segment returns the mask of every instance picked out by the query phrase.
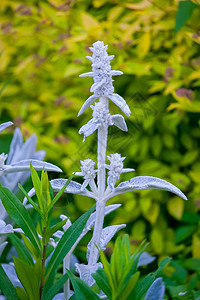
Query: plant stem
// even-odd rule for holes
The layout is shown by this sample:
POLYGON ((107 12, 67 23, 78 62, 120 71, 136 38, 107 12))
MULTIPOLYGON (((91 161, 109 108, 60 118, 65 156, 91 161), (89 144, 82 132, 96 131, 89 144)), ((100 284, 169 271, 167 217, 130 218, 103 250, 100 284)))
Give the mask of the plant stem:
MULTIPOLYGON (((88 264, 92 265, 96 264, 99 256, 100 242, 101 235, 103 226, 104 218, 105 207, 106 203, 102 200, 104 196, 105 190, 105 182, 106 178, 105 167, 106 160, 107 140, 107 131, 108 127, 105 123, 105 126, 100 126, 98 129, 98 143, 97 162, 98 174, 97 172, 98 197, 96 207, 96 216, 92 241, 88 264)), ((100 97, 99 101, 103 104, 108 108, 108 99, 105 97, 100 97)))
MULTIPOLYGON (((71 254, 69 251, 68 253, 65 257, 63 261, 63 275, 66 273, 66 269, 68 269, 69 271, 70 267, 70 260, 71 254)), ((66 300, 69 299, 70 293, 70 283, 68 278, 64 285, 64 297, 66 300)))
MULTIPOLYGON (((45 244, 43 244, 42 262, 41 273, 40 291, 40 299, 41 299, 44 286, 44 277, 45 265, 46 253, 47 245, 45 244)), ((43 240, 44 242, 45 230, 46 232, 46 227, 44 227, 43 234, 43 240)))

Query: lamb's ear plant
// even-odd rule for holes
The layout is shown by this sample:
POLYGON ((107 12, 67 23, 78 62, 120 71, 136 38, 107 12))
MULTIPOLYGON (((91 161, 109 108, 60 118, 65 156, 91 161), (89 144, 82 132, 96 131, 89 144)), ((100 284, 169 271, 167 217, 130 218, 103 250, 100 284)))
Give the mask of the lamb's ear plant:
MULTIPOLYGON (((119 95, 114 92, 113 81, 112 76, 121 75, 122 71, 111 70, 110 62, 114 57, 114 55, 108 55, 107 50, 108 46, 101 41, 96 41, 90 49, 93 54, 87 57, 92 63, 92 72, 82 74, 81 77, 93 77, 94 82, 90 90, 93 94, 85 101, 78 114, 79 117, 89 106, 92 110, 92 118, 87 124, 83 125, 79 131, 80 134, 84 133, 84 139, 96 131, 98 131, 97 150, 97 167, 95 170, 95 162, 89 158, 81 161, 80 172, 76 172, 76 176, 82 176, 84 180, 82 185, 72 180, 66 188, 64 192, 77 194, 93 198, 96 202, 96 210, 95 215, 93 236, 87 247, 87 265, 81 264, 76 264, 77 270, 81 278, 90 286, 94 284, 94 278, 90 275, 95 272, 99 267, 103 267, 102 263, 98 262, 100 250, 105 248, 107 244, 113 237, 116 232, 126 226, 124 224, 109 226, 103 229, 104 217, 107 211, 106 208, 107 201, 117 195, 137 190, 150 189, 160 189, 172 192, 184 199, 187 200, 186 196, 174 185, 162 179, 150 176, 136 176, 127 181, 116 184, 120 177, 121 173, 134 172, 134 168, 124 168, 124 157, 116 152, 107 157, 107 149, 108 127, 113 125, 117 126, 120 130, 127 131, 127 126, 124 117, 119 114, 111 115, 109 111, 109 99, 114 103, 129 117, 131 113, 130 109, 125 100, 119 95), (92 105, 96 100, 100 100, 93 105, 92 105), (107 158, 109 163, 105 162, 107 158)), ((59 191, 66 183, 66 179, 55 179, 51 181, 51 185, 54 191, 59 191)), ((33 195, 36 191, 33 189, 29 192, 29 196, 33 195)), ((80 237, 85 234, 85 230, 80 237)), ((67 298, 67 292, 64 297, 67 298)), ((24 204, 26 203, 27 199, 25 199, 24 204)))
POLYGON ((33 222, 28 211, 17 197, 10 191, 6 188, 0 185, 0 197, 7 212, 19 227, 17 231, 21 234, 23 241, 12 232, 10 238, 17 252, 17 257, 13 257, 15 270, 22 286, 14 287, 7 276, 4 270, 0 267, 0 289, 4 292, 8 299, 18 299, 14 295, 21 299, 28 299, 32 300, 43 299, 52 299, 61 288, 69 275, 64 275, 55 282, 55 276, 58 267, 78 239, 95 207, 92 208, 73 223, 63 234, 61 238, 58 242, 55 249, 51 245, 54 241, 53 237, 54 233, 66 225, 67 218, 56 224, 51 227, 52 209, 62 194, 72 178, 68 179, 63 187, 55 197, 53 197, 52 189, 49 183, 47 172, 43 170, 40 178, 35 170, 31 165, 31 175, 37 198, 37 203, 31 199, 21 185, 19 186, 22 191, 39 216, 39 222, 36 226, 33 222), (51 255, 47 261, 48 255, 51 255), (8 287, 6 289, 5 282, 8 287))

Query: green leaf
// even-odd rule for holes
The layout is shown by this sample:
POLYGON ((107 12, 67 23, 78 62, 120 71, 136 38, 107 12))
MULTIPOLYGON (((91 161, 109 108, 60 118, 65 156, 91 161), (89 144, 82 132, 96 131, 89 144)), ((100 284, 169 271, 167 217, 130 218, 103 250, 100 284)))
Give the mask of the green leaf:
POLYGON ((17 286, 16 288, 16 292, 19 299, 22 300, 29 300, 29 297, 26 292, 22 287, 17 286))
POLYGON ((51 198, 49 188, 49 182, 47 173, 43 168, 41 178, 41 194, 40 192, 41 196, 41 201, 43 202, 44 212, 46 216, 47 214, 47 210, 51 202, 51 198))
POLYGON ((53 299, 53 298, 61 289, 66 281, 69 277, 67 273, 66 274, 59 278, 59 281, 58 279, 54 285, 53 283, 53 286, 48 290, 46 294, 45 295, 43 292, 41 300, 42 299, 43 300, 49 300, 53 299))
MULTIPOLYGON (((120 298, 118 299, 128 299, 128 298, 133 291, 139 278, 140 274, 140 272, 136 272, 131 278, 130 277, 127 283, 123 288, 120 293, 118 297, 120 298)), ((131 299, 133 299, 132 296, 131 299)))
POLYGON ((9 238, 11 241, 11 242, 15 248, 17 252, 18 257, 22 259, 26 262, 33 265, 33 261, 32 257, 27 249, 27 248, 15 234, 11 234, 10 233, 9 238))
POLYGON ((7 300, 16 300, 18 299, 17 296, 15 289, 10 280, 6 274, 2 266, 0 264, 0 288, 3 293, 6 297, 7 300))
POLYGON ((70 271, 66 269, 66 271, 70 279, 73 286, 76 297, 79 300, 89 300, 87 299, 94 300, 98 300, 100 299, 92 289, 83 281, 79 278, 75 277, 70 271))
POLYGON ((58 230, 65 225, 68 219, 66 219, 64 220, 59 222, 53 226, 47 229, 46 233, 45 234, 45 244, 48 243, 49 240, 52 235, 58 230))
POLYGON ((68 179, 64 186, 63 187, 56 195, 50 204, 47 210, 47 213, 52 209, 55 204, 59 199, 64 192, 64 191, 74 176, 74 174, 72 174, 68 179))
POLYGON ((26 263, 23 260, 16 257, 13 257, 15 268, 17 275, 24 288, 25 289, 30 300, 38 300, 40 299, 39 290, 39 281, 38 283, 36 272, 35 274, 33 266, 26 263))
POLYGON ((188 20, 191 16, 194 9, 199 7, 198 6, 190 0, 187 1, 180 1, 178 7, 178 9, 176 17, 176 23, 175 28, 177 33, 181 28, 188 20))
POLYGON ((104 270, 101 268, 100 268, 95 272, 97 273, 92 274, 92 276, 95 280, 100 289, 107 295, 109 299, 112 299, 111 287, 110 286, 106 275, 104 270))
POLYGON ((0 197, 5 208, 9 215, 20 227, 33 244, 39 255, 41 255, 41 250, 40 241, 37 233, 31 218, 29 214, 23 205, 17 197, 10 191, 6 188, 2 187, 0 183, 0 197))
POLYGON ((186 259, 183 263, 183 266, 189 270, 194 271, 200 271, 200 259, 196 258, 190 258, 186 259))
POLYGON ((31 198, 25 190, 19 183, 18 186, 23 193, 34 208, 39 214, 40 215, 43 220, 44 218, 44 217, 39 207, 38 206, 31 198))
POLYGON ((36 171, 33 167, 32 164, 30 164, 31 176, 33 183, 33 184, 37 198, 38 202, 38 204, 42 212, 44 212, 44 208, 42 199, 41 198, 41 184, 40 179, 36 171))
POLYGON ((159 262, 158 266, 159 266, 155 273, 156 276, 158 276, 159 272, 161 272, 164 267, 170 262, 172 258, 168 257, 165 257, 164 259, 159 262))
POLYGON ((47 287, 50 287, 52 281, 55 275, 56 269, 74 244, 82 232, 84 228, 89 217, 94 210, 96 206, 93 206, 92 208, 76 220, 68 229, 64 234, 60 240, 48 264, 46 270, 45 278, 46 276, 47 281, 47 287))
POLYGON ((151 273, 146 276, 140 281, 139 282, 137 286, 136 292, 136 296, 135 299, 141 299, 141 298, 146 292, 151 285, 154 282, 155 278, 155 274, 153 273, 151 273))
POLYGON ((112 291, 115 291, 116 289, 115 283, 113 279, 113 276, 112 276, 110 264, 109 264, 103 251, 101 249, 100 251, 100 255, 101 261, 103 264, 104 269, 105 273, 107 276, 109 284, 111 287, 112 291))
POLYGON ((41 255, 39 255, 37 251, 33 245, 27 237, 23 234, 21 234, 21 236, 23 240, 25 245, 29 251, 32 255, 35 260, 38 259, 39 256, 41 259, 41 255))
POLYGON ((195 230, 196 230, 196 226, 192 225, 184 225, 186 226, 182 226, 178 227, 178 228, 175 233, 175 242, 178 243, 185 241, 188 237, 190 237, 195 230))

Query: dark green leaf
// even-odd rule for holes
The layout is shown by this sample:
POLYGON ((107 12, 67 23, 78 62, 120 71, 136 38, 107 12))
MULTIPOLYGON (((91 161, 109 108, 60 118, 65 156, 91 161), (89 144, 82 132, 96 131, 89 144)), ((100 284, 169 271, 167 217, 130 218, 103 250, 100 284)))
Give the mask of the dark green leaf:
POLYGON ((92 291, 92 290, 85 282, 78 278, 73 275, 70 271, 66 269, 66 271, 69 277, 74 289, 76 297, 79 300, 88 300, 88 299, 93 300, 97 300, 101 299, 96 295, 96 293, 92 291))
POLYGON ((175 28, 177 33, 181 28, 188 20, 191 16, 194 9, 199 7, 198 6, 190 0, 187 1, 180 1, 178 7, 178 9, 176 17, 176 24, 175 28))
POLYGON ((111 287, 110 286, 106 275, 103 269, 101 268, 100 268, 95 272, 97 273, 92 274, 92 276, 95 280, 100 289, 107 295, 109 299, 112 299, 111 287))
POLYGON ((18 257, 24 260, 24 261, 33 265, 33 260, 27 248, 18 237, 14 234, 10 234, 9 237, 11 241, 11 242, 15 248, 17 252, 18 257))
POLYGON ((196 258, 190 258, 186 259, 183 263, 183 266, 189 270, 194 271, 200 271, 200 259, 196 258))
POLYGON ((31 198, 25 190, 19 183, 18 185, 20 189, 23 193, 34 208, 40 215, 43 220, 44 218, 44 217, 39 207, 38 206, 31 198))
POLYGON ((196 230, 196 226, 192 225, 184 225, 186 226, 182 226, 178 227, 178 228, 175 233, 175 242, 178 243, 182 242, 192 235, 192 233, 196 230))
POLYGON ((11 218, 18 224, 33 244, 39 255, 41 255, 39 238, 31 218, 29 214, 23 205, 17 197, 11 192, 6 188, 5 188, 0 185, 0 197, 6 210, 11 218))
POLYGON ((46 292, 48 293, 43 293, 42 296, 42 300, 51 300, 60 290, 63 286, 66 281, 69 277, 67 273, 66 274, 59 278, 59 281, 58 279, 54 285, 53 283, 53 286, 46 292))

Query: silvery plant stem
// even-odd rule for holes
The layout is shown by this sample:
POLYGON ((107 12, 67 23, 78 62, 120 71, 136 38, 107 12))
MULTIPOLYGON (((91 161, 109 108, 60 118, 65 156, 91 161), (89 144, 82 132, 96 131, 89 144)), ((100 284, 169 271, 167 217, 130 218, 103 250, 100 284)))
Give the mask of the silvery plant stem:
MULTIPOLYGON (((104 126, 100 126, 98 129, 98 144, 97 161, 98 175, 97 179, 98 191, 98 199, 96 205, 96 216, 93 235, 92 239, 92 243, 90 252, 88 264, 93 265, 97 263, 99 253, 100 245, 100 240, 103 227, 105 208, 106 203, 107 202, 103 201, 105 190, 105 182, 106 178, 105 167, 106 160, 107 140, 107 134, 108 126, 106 125, 104 126)), ((108 108, 108 99, 105 97, 101 97, 98 100, 108 108)))
MULTIPOLYGON (((71 253, 69 252, 65 257, 63 261, 63 276, 66 272, 66 269, 68 269, 69 271, 70 267, 70 263, 71 253)), ((70 295, 70 283, 68 278, 67 281, 65 283, 63 287, 64 289, 64 298, 67 300, 69 299, 70 295)))

